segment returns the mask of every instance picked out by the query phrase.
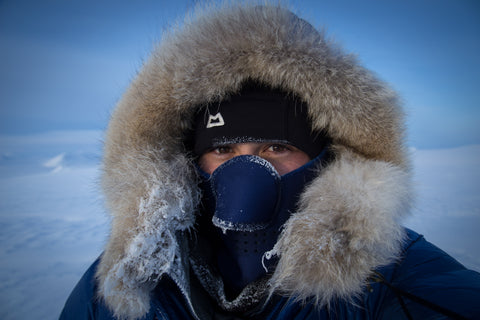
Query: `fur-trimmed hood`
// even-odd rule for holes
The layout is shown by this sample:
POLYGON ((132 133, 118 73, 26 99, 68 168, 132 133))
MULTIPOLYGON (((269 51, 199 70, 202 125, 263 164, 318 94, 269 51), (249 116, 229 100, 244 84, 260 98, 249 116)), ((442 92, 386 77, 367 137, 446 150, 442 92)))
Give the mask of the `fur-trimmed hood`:
POLYGON ((272 291, 294 295, 300 299, 314 296, 322 305, 336 298, 348 298, 360 293, 372 270, 396 258, 404 234, 398 220, 408 212, 410 200, 410 182, 409 165, 403 145, 403 115, 394 93, 370 72, 359 65, 353 56, 344 53, 309 24, 285 9, 275 6, 234 5, 200 12, 162 40, 116 107, 106 134, 102 183, 108 209, 113 216, 111 234, 97 272, 99 295, 120 318, 138 318, 148 311, 150 292, 161 275, 169 274, 188 297, 188 282, 184 271, 188 262, 180 237, 195 225, 198 204, 201 197, 191 155, 186 152, 183 142, 192 124, 193 116, 198 106, 221 99, 238 90, 244 81, 251 79, 295 93, 307 103, 313 127, 326 132, 331 137, 335 158, 304 191, 298 211, 291 216, 272 252, 279 256, 279 262, 269 284, 272 291))

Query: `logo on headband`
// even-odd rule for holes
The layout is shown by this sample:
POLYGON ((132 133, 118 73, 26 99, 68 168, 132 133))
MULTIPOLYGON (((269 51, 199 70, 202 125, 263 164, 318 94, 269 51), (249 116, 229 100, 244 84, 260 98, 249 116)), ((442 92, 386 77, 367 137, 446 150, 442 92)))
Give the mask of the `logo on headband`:
POLYGON ((210 128, 215 127, 224 126, 225 124, 224 120, 220 112, 215 115, 209 115, 208 121, 206 127, 206 128, 210 128))

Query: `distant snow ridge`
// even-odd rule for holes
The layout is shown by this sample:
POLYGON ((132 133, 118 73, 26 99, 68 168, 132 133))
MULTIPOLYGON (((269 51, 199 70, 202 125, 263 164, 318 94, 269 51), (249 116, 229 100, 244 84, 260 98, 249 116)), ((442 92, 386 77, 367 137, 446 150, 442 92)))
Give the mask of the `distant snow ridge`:
POLYGON ((55 173, 60 171, 63 169, 63 165, 65 157, 65 153, 62 153, 58 155, 52 158, 51 158, 43 163, 43 166, 47 168, 51 168, 52 169, 52 173, 55 173))

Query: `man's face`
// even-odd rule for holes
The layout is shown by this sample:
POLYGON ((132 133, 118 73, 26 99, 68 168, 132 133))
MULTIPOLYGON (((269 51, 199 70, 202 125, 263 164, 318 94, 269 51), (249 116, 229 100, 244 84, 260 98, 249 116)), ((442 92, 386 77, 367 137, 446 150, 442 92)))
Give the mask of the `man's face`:
POLYGON ((199 160, 199 164, 202 170, 211 175, 215 169, 225 162, 237 156, 244 155, 256 155, 270 162, 280 175, 283 175, 296 169, 302 166, 311 160, 307 154, 299 149, 291 145, 265 142, 259 143, 250 142, 248 143, 230 144, 219 146, 202 154, 199 160))

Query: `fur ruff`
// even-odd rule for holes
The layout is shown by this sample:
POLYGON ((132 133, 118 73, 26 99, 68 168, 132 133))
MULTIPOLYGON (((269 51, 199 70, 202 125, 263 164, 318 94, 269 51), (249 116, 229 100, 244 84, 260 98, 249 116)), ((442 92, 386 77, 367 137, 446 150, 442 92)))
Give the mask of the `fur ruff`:
POLYGON ((312 296, 321 304, 327 304, 335 298, 347 298, 360 293, 371 271, 397 257, 403 234, 398 220, 408 211, 410 200, 409 164, 403 146, 403 115, 395 94, 380 81, 311 26, 288 11, 276 6, 234 5, 200 12, 180 28, 165 36, 118 104, 111 118, 105 141, 102 183, 108 209, 113 215, 111 234, 98 269, 99 295, 119 318, 134 319, 143 316, 149 309, 149 295, 160 275, 177 273, 185 263, 184 251, 180 250, 176 233, 192 229, 200 196, 190 156, 185 151, 183 141, 199 106, 215 102, 238 90, 244 81, 252 79, 295 93, 308 104, 313 127, 325 130, 332 139, 336 158, 307 188, 302 197, 300 209, 291 216, 271 253, 280 256, 279 264, 270 282, 271 290, 290 294, 302 300, 312 296))

